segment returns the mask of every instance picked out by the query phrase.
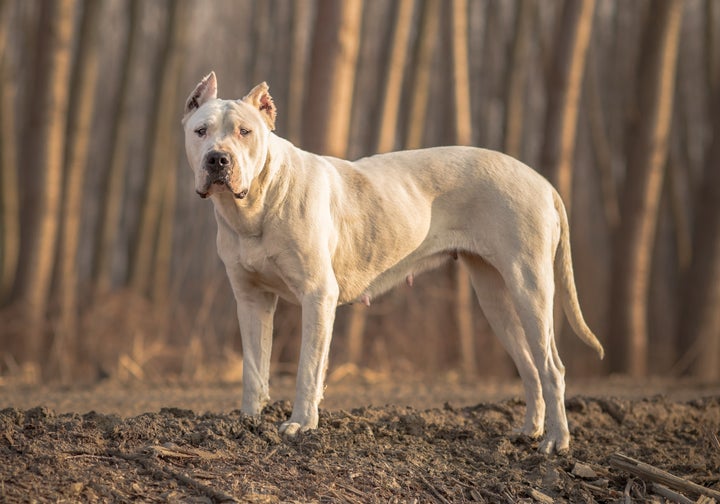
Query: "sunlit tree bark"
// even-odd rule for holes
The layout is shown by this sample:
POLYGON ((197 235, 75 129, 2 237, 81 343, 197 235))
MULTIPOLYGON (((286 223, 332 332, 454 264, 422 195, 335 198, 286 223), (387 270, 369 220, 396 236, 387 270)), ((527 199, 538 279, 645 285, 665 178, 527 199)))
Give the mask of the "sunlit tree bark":
POLYGON ((350 0, 339 2, 332 0, 319 0, 317 8, 317 15, 314 32, 311 56, 310 77, 305 112, 306 124, 313 126, 304 128, 303 144, 305 148, 313 152, 338 156, 344 156, 347 150, 351 110, 362 17, 363 0, 350 0))
POLYGON ((376 151, 380 153, 389 152, 395 149, 398 122, 405 65, 408 55, 409 39, 415 0, 400 0, 397 4, 389 59, 388 60, 380 120, 376 151))
POLYGON ((153 254, 150 297, 161 308, 166 308, 170 293, 170 284, 173 250, 172 246, 175 227, 175 211, 177 187, 178 144, 181 140, 177 134, 177 105, 182 98, 179 86, 187 40, 185 26, 187 22, 189 5, 188 0, 171 0, 172 10, 169 21, 172 25, 168 36, 163 73, 160 77, 161 81, 160 91, 162 99, 157 111, 155 142, 152 148, 151 168, 162 174, 162 204, 158 217, 158 228, 156 248, 153 254))
POLYGON ((628 134, 631 139, 629 148, 626 180, 621 202, 621 222, 615 237, 611 283, 608 343, 610 370, 626 372, 633 376, 643 376, 647 373, 648 344, 647 313, 650 265, 657 224, 659 203, 667 154, 667 148, 672 114, 676 74, 676 66, 683 6, 683 0, 657 0, 648 12, 645 24, 642 47, 639 57, 637 89, 638 115, 629 127, 628 134))
POLYGON ((505 110, 504 133, 504 153, 517 158, 521 158, 522 150, 523 127, 525 116, 525 94, 527 75, 529 64, 528 59, 532 33, 532 24, 535 8, 535 0, 519 0, 515 24, 515 33, 511 53, 511 60, 508 66, 507 88, 505 110))
POLYGON ((419 32, 416 43, 416 62, 413 75, 409 114, 405 144, 406 149, 416 149, 423 146, 424 127, 426 122, 428 102, 430 91, 430 82, 433 57, 438 40, 441 0, 425 0, 423 4, 419 32))
POLYGON ((592 28, 595 0, 565 0, 560 21, 557 28, 553 56, 553 64, 548 87, 549 91, 549 100, 545 126, 545 135, 541 158, 542 169, 561 195, 569 214, 571 207, 572 177, 578 112, 585 66, 586 54, 592 28))
POLYGON ((38 149, 33 157, 38 178, 34 183, 32 198, 34 210, 29 248, 23 255, 24 263, 21 268, 20 299, 27 309, 28 329, 25 347, 21 360, 37 361, 42 359, 47 311, 56 250, 61 202, 62 174, 69 92, 75 0, 49 0, 42 4, 41 39, 39 49, 44 60, 40 68, 42 74, 39 79, 41 87, 37 102, 40 112, 38 128, 33 134, 37 140, 32 144, 38 149))
POLYGON ((683 291, 681 318, 677 332, 679 356, 684 356, 689 352, 690 357, 684 367, 683 371, 704 380, 717 380, 720 376, 720 165, 720 97, 715 87, 713 112, 713 139, 706 157, 704 175, 701 183, 693 228, 692 258, 683 291))
POLYGON ((590 49, 585 80, 585 101, 587 110, 593 156, 599 175, 601 183, 601 192, 604 212, 607 225, 611 232, 615 230, 620 220, 618 195, 612 165, 612 152, 607 134, 606 118, 601 100, 597 74, 595 53, 590 49))
POLYGON ((82 210, 85 176, 98 72, 97 36, 101 4, 100 0, 85 0, 80 29, 80 36, 73 74, 69 108, 72 112, 68 117, 68 127, 65 157, 65 173, 59 255, 59 280, 58 297, 60 305, 60 323, 53 346, 56 350, 54 360, 59 367, 61 379, 67 383, 69 379, 77 348, 78 288, 77 255, 80 238, 82 210))
POLYGON ((127 19, 127 31, 126 46, 123 56, 121 76, 116 109, 113 115, 107 172, 103 184, 103 200, 100 206, 101 215, 98 220, 99 226, 96 232, 96 240, 94 252, 94 269, 95 289, 99 295, 105 293, 112 287, 113 258, 115 253, 115 246, 121 215, 129 150, 130 128, 128 116, 133 97, 131 84, 139 55, 138 41, 140 35, 142 16, 141 0, 129 0, 129 9, 127 19))
MULTIPOLYGON (((175 149, 178 96, 177 82, 179 77, 182 60, 182 46, 184 38, 184 13, 186 5, 184 0, 171 0, 169 4, 169 14, 163 50, 155 79, 157 90, 153 108, 150 116, 152 121, 150 149, 142 208, 132 262, 130 283, 135 292, 142 295, 152 294, 148 289, 153 283, 167 278, 167 273, 157 270, 156 267, 169 268, 169 264, 158 264, 156 260, 158 238, 161 234, 160 225, 172 225, 168 222, 160 223, 166 194, 165 189, 168 177, 175 177, 175 163, 166 161, 169 153, 175 149)), ((161 292, 167 290, 167 285, 159 287, 161 292)))
POLYGON ((16 86, 11 70, 10 57, 7 50, 7 40, 9 36, 10 18, 12 3, 8 0, 1 0, 0 5, 0 108, 1 112, 0 117, 0 307, 9 300, 14 285, 19 255, 20 234, 19 193, 17 166, 17 126, 15 106, 16 86))
POLYGON ((6 55, 5 53, 7 45, 8 35, 10 24, 10 19, 12 4, 10 0, 0 0, 0 60, 4 60, 6 55))
POLYGON ((307 81, 309 52, 310 46, 309 42, 311 33, 312 0, 298 0, 293 3, 292 30, 292 54, 290 63, 287 123, 288 138, 295 144, 300 144, 302 135, 303 103, 307 81))

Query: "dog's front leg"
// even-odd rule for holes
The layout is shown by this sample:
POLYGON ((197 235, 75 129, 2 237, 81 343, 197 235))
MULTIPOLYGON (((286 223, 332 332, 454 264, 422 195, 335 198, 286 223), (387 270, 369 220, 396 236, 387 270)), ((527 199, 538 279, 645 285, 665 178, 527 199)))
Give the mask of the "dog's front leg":
POLYGON ((241 334, 243 354, 243 386, 242 411, 247 414, 258 415, 269 400, 269 375, 273 325, 273 317, 278 299, 276 295, 264 292, 240 293, 236 291, 237 311, 241 334))
POLYGON ((329 349, 338 297, 337 283, 333 283, 321 291, 304 296, 302 303, 302 335, 300 356, 296 387, 296 396, 292 414, 289 420, 281 425, 280 431, 286 435, 293 436, 298 432, 316 428, 318 424, 318 406, 323 394, 324 380, 328 364, 329 349))

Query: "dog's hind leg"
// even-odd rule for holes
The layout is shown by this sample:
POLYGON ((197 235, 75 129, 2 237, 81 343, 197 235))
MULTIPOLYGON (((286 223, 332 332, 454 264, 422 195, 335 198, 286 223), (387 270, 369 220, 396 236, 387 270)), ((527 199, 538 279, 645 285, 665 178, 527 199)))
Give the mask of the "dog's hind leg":
POLYGON ((536 367, 521 324, 508 290, 502 277, 496 269, 479 257, 463 254, 462 261, 468 270, 480 305, 493 331, 513 360, 523 383, 526 405, 526 414, 523 426, 515 431, 533 438, 540 437, 543 433, 545 409, 540 378, 536 367))
POLYGON ((554 340, 553 305, 554 293, 554 279, 551 267, 543 268, 543 264, 552 264, 552 257, 543 257, 542 247, 533 251, 532 263, 518 260, 503 275, 525 334, 527 343, 541 382, 543 396, 546 406, 546 431, 544 439, 539 447, 539 451, 546 453, 558 452, 563 453, 567 451, 569 446, 569 435, 564 400, 565 389, 564 368, 557 352, 554 340))

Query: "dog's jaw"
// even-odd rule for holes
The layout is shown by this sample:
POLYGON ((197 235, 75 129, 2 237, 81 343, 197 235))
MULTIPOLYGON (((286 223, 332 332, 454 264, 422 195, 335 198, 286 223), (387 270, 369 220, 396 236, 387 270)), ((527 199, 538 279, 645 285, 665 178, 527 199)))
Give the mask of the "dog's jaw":
POLYGON ((213 177, 205 173, 206 176, 198 182, 195 191, 202 199, 205 199, 212 195, 229 191, 237 201, 245 199, 249 190, 241 186, 236 188, 228 177, 213 177))
POLYGON ((199 198, 205 199, 214 194, 225 192, 226 189, 230 191, 236 200, 244 200, 248 193, 248 190, 244 189, 236 192, 231 190, 226 184, 218 185, 213 183, 204 190, 196 189, 196 193, 201 197, 199 198), (220 187, 220 189, 213 189, 214 185, 220 187))

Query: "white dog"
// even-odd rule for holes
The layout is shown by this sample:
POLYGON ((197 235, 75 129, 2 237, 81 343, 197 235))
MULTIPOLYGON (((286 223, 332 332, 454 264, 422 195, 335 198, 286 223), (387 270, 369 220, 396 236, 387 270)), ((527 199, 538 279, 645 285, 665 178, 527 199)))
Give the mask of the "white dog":
POLYGON ((443 147, 378 155, 353 162, 304 152, 273 133, 277 110, 264 82, 240 100, 217 100, 217 80, 212 72, 200 82, 187 99, 183 121, 187 156, 194 175, 197 194, 213 200, 218 227, 217 247, 235 294, 244 354, 242 411, 257 415, 269 399, 269 368, 274 310, 279 296, 302 306, 302 337, 294 407, 290 419, 279 428, 287 436, 316 427, 336 309, 339 304, 369 301, 403 280, 458 257, 467 269, 485 315, 517 366, 526 393, 527 413, 521 432, 534 438, 546 434, 539 448, 544 453, 567 451, 570 442, 564 403, 564 368, 556 350, 553 325, 553 301, 556 285, 569 323, 581 339, 603 356, 603 348, 582 318, 574 283, 566 213, 559 195, 543 177, 519 161, 497 152, 471 147, 443 147))

